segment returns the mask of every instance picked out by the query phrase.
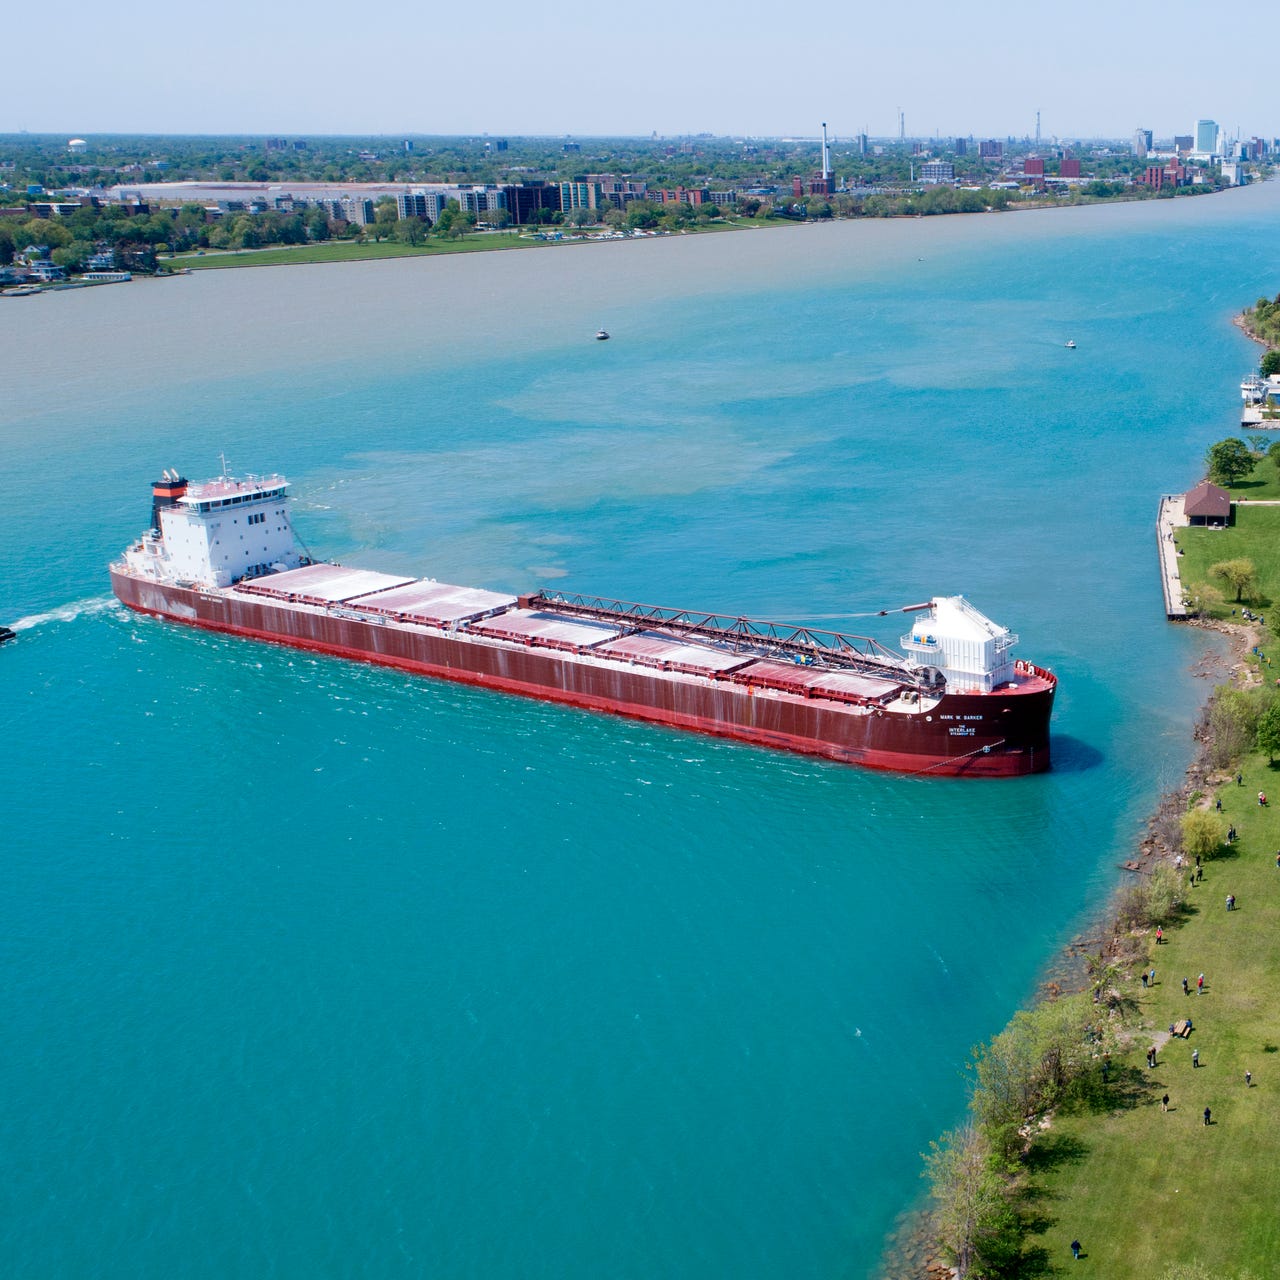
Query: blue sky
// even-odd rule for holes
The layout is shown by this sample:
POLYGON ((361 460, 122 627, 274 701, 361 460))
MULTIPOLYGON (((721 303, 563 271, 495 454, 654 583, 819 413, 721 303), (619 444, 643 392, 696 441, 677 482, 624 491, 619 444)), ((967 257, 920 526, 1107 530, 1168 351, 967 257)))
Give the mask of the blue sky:
POLYGON ((1162 136, 1188 132, 1201 115, 1245 134, 1280 135, 1280 98, 1265 62, 1249 70, 1274 20, 1262 0, 1101 2, 1086 0, 1035 6, 996 0, 966 6, 934 0, 907 3, 824 0, 796 9, 760 0, 711 0, 676 6, 500 0, 474 4, 432 4, 429 0, 224 2, 194 6, 138 0, 125 11, 90 0, 66 0, 43 33, 46 47, 65 48, 56 58, 11 57, 0 90, 0 131, 67 132, 434 134, 684 134, 815 135, 824 119, 837 134, 896 135, 899 107, 912 136, 1032 134, 1039 108, 1043 137, 1124 136, 1140 125, 1162 136))

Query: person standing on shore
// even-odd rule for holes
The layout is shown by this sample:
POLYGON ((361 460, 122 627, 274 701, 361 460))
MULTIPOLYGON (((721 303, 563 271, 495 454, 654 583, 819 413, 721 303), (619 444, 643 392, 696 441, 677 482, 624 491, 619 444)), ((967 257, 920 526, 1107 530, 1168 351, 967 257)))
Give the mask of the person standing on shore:
POLYGON ((1189 981, 1185 976, 1182 980, 1182 988, 1184 992, 1184 995, 1189 995, 1189 981))
POLYGON ((1203 1113, 1203 1120, 1206 1127, 1210 1126, 1211 1122, 1211 1111, 1210 1107, 1206 1106, 1203 1113))
POLYGON ((1078 1239, 1074 1239, 1071 1243, 1070 1247, 1072 1251, 1073 1257, 1076 1261, 1080 1259, 1082 1246, 1078 1239))
POLYGON ((1204 990, 1205 982, 1204 974, 1202 973, 1198 976, 1197 987, 1198 995, 1202 995, 1204 990))
POLYGON ((1162 1112, 1168 1113, 1170 1097, 1167 1093, 1162 1096, 1162 1112))

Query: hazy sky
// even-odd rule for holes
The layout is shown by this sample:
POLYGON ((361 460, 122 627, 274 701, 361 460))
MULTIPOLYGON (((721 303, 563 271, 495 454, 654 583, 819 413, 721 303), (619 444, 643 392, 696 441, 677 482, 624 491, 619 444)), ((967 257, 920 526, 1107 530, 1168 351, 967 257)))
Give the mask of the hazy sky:
POLYGON ((1265 49, 1276 11, 1265 0, 1072 0, 1056 3, 828 0, 795 7, 757 0, 712 0, 674 5, 503 0, 472 4, 385 0, 366 5, 344 0, 231 0, 195 5, 136 0, 124 10, 92 0, 64 0, 39 44, 57 57, 12 56, 0 85, 0 131, 320 134, 715 134, 814 135, 824 119, 837 134, 897 135, 897 110, 905 111, 907 135, 1031 135, 1040 109, 1043 136, 1127 135, 1140 125, 1162 136, 1189 132, 1200 115, 1245 134, 1280 135, 1280 98, 1265 49))

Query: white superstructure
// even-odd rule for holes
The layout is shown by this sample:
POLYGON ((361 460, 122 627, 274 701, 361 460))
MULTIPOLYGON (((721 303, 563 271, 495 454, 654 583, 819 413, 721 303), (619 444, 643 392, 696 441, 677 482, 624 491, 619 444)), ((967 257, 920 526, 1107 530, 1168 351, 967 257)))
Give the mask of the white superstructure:
POLYGON ((129 571, 157 581, 215 588, 226 588, 241 580, 304 565, 309 560, 298 551, 288 513, 286 491, 288 482, 279 475, 241 480, 222 478, 197 485, 168 474, 154 486, 154 527, 124 554, 129 571))
POLYGON ((961 596, 932 598, 927 612, 918 615, 909 634, 901 637, 901 646, 907 657, 925 668, 936 669, 946 680, 948 692, 988 692, 1016 681, 1012 649, 1018 642, 1017 636, 988 618, 961 596))

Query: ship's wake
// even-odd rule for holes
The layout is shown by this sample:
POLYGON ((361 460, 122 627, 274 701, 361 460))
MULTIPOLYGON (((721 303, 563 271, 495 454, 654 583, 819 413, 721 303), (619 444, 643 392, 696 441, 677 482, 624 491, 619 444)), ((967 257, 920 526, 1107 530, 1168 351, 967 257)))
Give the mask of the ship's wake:
POLYGON ((70 602, 47 611, 27 616, 9 624, 15 632, 27 631, 56 622, 71 622, 81 617, 95 615, 120 607, 114 596, 107 595, 70 602))

